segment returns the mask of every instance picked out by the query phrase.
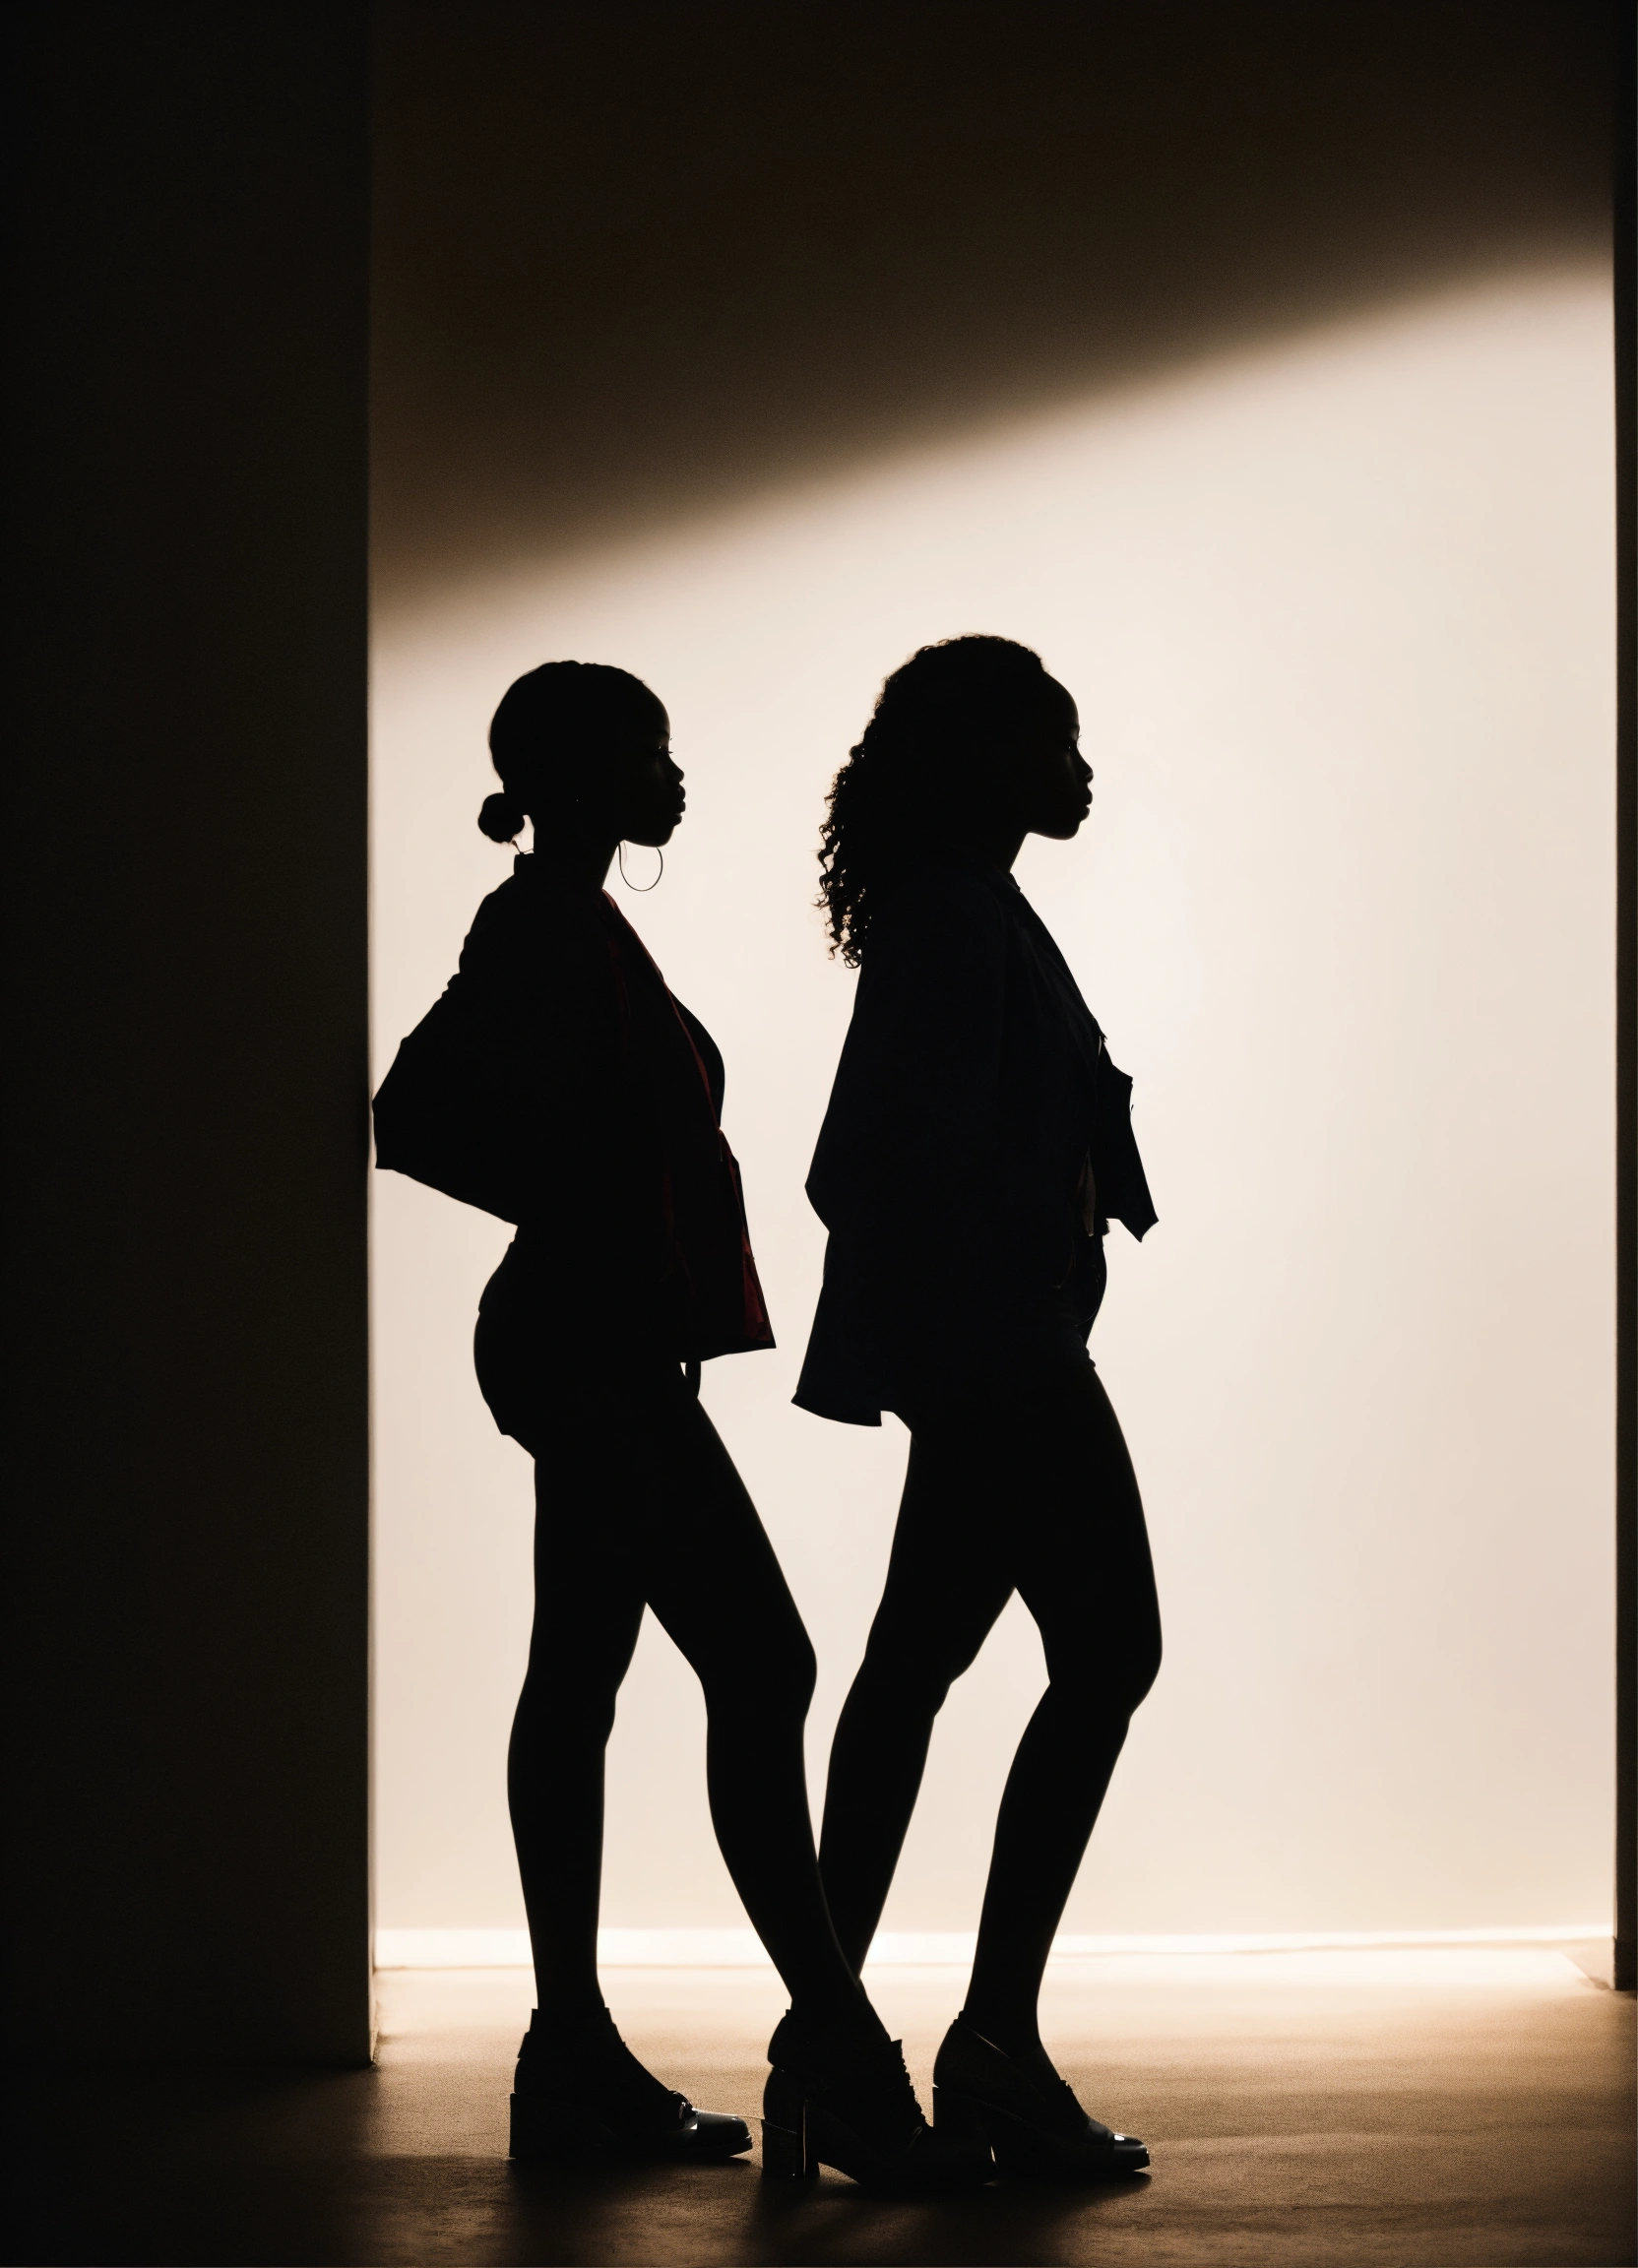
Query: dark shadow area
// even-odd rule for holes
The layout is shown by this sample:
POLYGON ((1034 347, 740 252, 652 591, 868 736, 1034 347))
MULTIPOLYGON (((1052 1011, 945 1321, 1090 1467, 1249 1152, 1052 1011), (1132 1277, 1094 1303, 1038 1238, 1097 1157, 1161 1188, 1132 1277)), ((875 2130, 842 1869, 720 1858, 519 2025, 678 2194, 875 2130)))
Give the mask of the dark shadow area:
POLYGON ((368 2057, 366 1077, 366 26, 359 8, 61 5, 3 10, 9 240, 7 691, 3 1228, 6 1561, 8 2021, 27 2055, 61 2059, 281 2055, 357 2063, 368 2057))
POLYGON ((379 2073, 218 2066, 54 2072, 47 2101, 34 2090, 16 2089, 8 2120, 14 2165, 6 2258, 18 2262, 124 2262, 352 2260, 374 2257, 367 2214, 372 2189, 355 2172, 367 2153, 370 2110, 379 2088, 379 2073))
POLYGON ((842 472, 877 453, 1143 375, 1377 301, 1514 266, 1601 255, 1607 247, 1613 12, 1605 0, 1242 0, 998 7, 985 0, 738 0, 669 9, 621 0, 552 6, 385 4, 376 18, 376 579, 388 599, 480 569, 732 501, 777 480, 842 472))
POLYGON ((1142 2189, 1137 2179, 1098 2192, 992 2190, 965 2202, 874 2200, 838 2175, 789 2193, 765 2182, 749 2160, 716 2168, 619 2166, 556 2169, 452 2156, 379 2157, 348 2147, 368 2107, 369 2074, 237 2087, 207 2110, 171 2079, 158 2104, 111 2100, 107 2083, 82 2091, 81 2110, 102 2137, 119 2132, 113 2153, 89 2179, 78 2150, 39 2167, 38 2192, 8 2261, 166 2268, 172 2263, 526 2262, 575 2268, 592 2263, 724 2262, 753 2264, 881 2260, 1004 2264, 1075 2258, 1062 2239, 1073 2222, 1084 2244, 1102 2211, 1142 2189))
MULTIPOLYGON (((1155 2174, 1088 2189, 1006 2184, 961 2200, 913 2201, 875 2195, 828 2174, 815 2184, 768 2183, 754 2165, 556 2169, 508 2164, 503 2154, 509 2035, 461 2040, 429 2031, 389 2040, 381 2071, 300 2076, 248 2072, 73 2073, 18 2105, 9 2133, 24 2170, 7 2257, 17 2262, 170 2264, 534 2263, 579 2268, 902 2262, 968 2268, 1151 2268, 1157 2262, 1286 2268, 1616 2268, 1631 2261, 1631 2002, 1590 1984, 1551 1996, 1472 1987, 1402 1995, 1271 1987, 1190 1990, 1199 2028, 1179 2031, 1160 1998, 1143 2006, 1156 2037, 1109 2037, 1107 2007, 1071 2058, 1078 2081, 1099 2072, 1141 2117, 1156 2150, 1155 2174)), ((754 2047, 703 2015, 696 2034, 722 2060, 675 2076, 749 2112, 760 2081, 754 2047)))

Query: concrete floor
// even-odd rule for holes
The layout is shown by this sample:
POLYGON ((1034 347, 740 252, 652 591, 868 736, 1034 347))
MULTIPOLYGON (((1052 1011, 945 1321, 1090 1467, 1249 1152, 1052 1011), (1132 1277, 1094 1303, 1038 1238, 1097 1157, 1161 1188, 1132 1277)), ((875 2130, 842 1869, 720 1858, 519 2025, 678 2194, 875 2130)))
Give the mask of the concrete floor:
MULTIPOLYGON (((366 2263, 720 2264, 923 2263, 1091 2268, 1375 2264, 1393 2268, 1622 2268, 1633 2262, 1632 2001, 1600 1986, 1561 1953, 1542 1951, 1107 1957, 1053 1966, 1043 2029, 1090 2109, 1151 2143, 1153 2174, 1090 2192, 997 2187, 957 2203, 878 2201, 835 2175, 795 2193, 763 2185, 752 2162, 690 2172, 513 2168, 504 2158, 509 2064, 531 1999, 528 1975, 515 1971, 384 1974, 379 2069, 315 2077, 239 2073, 82 2073, 30 2092, 23 2128, 28 2203, 13 2260, 43 2263, 366 2263)), ((708 2107, 756 2113, 765 2038, 782 2004, 772 1976, 754 1971, 613 1971, 608 1993, 629 2040, 655 2068, 708 2107)), ((959 1971, 875 1971, 871 1986, 928 2101, 930 2058, 965 1982, 959 1971)))

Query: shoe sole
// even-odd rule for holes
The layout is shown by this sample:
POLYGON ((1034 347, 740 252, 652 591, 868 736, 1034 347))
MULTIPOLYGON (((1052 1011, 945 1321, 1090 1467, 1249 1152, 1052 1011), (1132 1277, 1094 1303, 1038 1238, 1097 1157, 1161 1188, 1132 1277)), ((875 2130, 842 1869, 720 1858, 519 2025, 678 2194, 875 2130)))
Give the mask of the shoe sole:
POLYGON ((976 2097, 954 2094, 934 2086, 934 2125, 965 2139, 976 2131, 992 2152, 999 2177, 1065 2183, 1095 2183, 1121 2179, 1150 2169, 1150 2154, 1142 2143, 1118 2144, 1095 2150, 1061 2141, 1021 2117, 976 2097))
POLYGON ((637 2159, 683 2164, 727 2164, 753 2147, 751 2130, 741 2121, 720 2141, 702 2139, 697 2131, 648 2137, 624 2136, 599 2121, 575 2116, 572 2110, 546 2099, 512 2097, 510 2103, 509 2158, 520 2162, 575 2164, 613 2159, 637 2159))

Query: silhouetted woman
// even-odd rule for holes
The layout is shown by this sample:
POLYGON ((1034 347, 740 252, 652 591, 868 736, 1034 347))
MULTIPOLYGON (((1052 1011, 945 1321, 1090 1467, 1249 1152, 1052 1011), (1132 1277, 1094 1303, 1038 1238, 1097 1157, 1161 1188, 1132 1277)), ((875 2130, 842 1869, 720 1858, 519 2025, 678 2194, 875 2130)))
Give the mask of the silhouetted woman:
POLYGON ((536 1621, 509 1759, 509 1798, 537 1980, 538 2005, 520 2052, 513 2101, 513 2155, 553 2156, 613 2147, 692 2159, 726 2158, 750 2147, 741 2119, 698 2110, 647 2071, 622 2044, 599 1992, 597 1964, 605 1742, 647 1606, 700 1675, 709 1711, 708 1781, 714 1827, 739 1895, 792 1996, 781 2031, 768 2158, 776 2166, 817 2155, 864 2179, 970 2178, 976 2164, 927 2135, 900 2058, 837 1944, 820 1887, 803 1777, 802 1729, 815 1671, 807 1636, 753 1505, 696 1395, 700 1360, 773 1343, 743 1222, 735 1166, 719 1129, 723 1060, 703 1028, 676 1000, 601 886, 619 844, 664 845, 685 807, 665 711, 642 682, 612 667, 561 662, 535 670, 511 686, 493 719, 489 743, 504 791, 485 800, 478 825, 500 843, 534 822, 534 850, 481 905, 449 988, 401 1050, 375 1103, 379 1162, 518 1225, 518 1234, 482 1296, 474 1344, 480 1385, 498 1424, 536 1460, 536 1621))
POLYGON ((1159 1620, 1141 1502, 1120 1429, 1086 1349, 1105 1281, 1102 1239, 1111 1218, 1141 1237, 1155 1218, 1130 1126, 1129 1092, 1057 948, 1009 874, 1027 834, 1073 838, 1092 803, 1074 703, 1030 651, 1000 638, 969 637, 922 649, 888 679, 866 732, 834 782, 820 858, 833 947, 861 970, 851 1022, 807 1187, 829 1230, 825 1282, 795 1400, 820 1416, 865 1424, 892 1409, 911 1428, 909 1467, 884 1595, 832 1748, 820 1865, 838 1936, 856 1971, 877 1927, 922 1776, 934 1716, 1016 1589, 1039 1624, 1050 1682, 1024 1735, 1003 1794, 967 2005, 944 2039, 935 2070, 938 2127, 984 2132, 1003 2171, 1102 2177, 1147 2166, 1143 2145, 1088 2117, 1040 2046, 1036 2006, 1048 1951, 1133 1713, 1159 1669, 1159 1620))

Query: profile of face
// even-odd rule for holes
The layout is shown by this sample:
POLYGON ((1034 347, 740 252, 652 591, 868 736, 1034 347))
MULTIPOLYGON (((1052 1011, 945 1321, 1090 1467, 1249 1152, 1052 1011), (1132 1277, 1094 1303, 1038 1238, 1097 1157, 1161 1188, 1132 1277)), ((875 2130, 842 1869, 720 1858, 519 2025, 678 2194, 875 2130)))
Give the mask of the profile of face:
POLYGON ((632 844, 659 848, 669 842, 687 806, 682 772, 671 757, 669 723, 665 711, 657 704, 652 721, 635 723, 599 754, 597 787, 598 817, 615 838, 632 844))
POLYGON ((1016 815, 1024 831, 1060 841, 1075 837, 1091 809, 1093 771, 1080 752, 1078 710, 1067 690, 1050 679, 1050 702, 1036 730, 1023 741, 1017 752, 1013 777, 1016 815))

